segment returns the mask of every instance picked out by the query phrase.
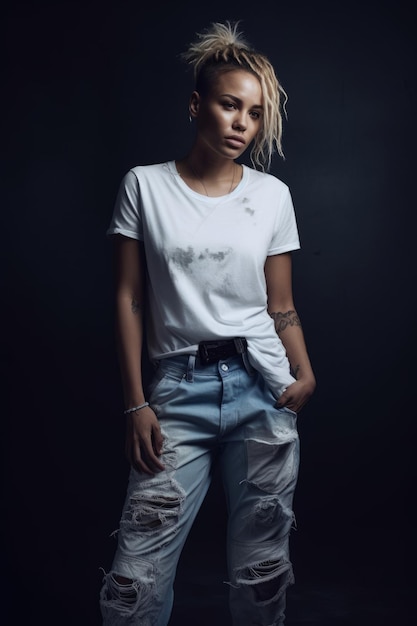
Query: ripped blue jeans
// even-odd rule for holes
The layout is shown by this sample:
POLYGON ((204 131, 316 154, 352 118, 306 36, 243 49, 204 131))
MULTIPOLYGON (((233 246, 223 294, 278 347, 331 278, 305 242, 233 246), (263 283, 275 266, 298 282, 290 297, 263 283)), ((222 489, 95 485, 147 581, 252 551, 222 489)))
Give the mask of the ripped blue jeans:
POLYGON ((178 560, 191 527, 209 487, 214 456, 220 465, 228 509, 227 558, 230 582, 230 608, 234 626, 283 626, 286 588, 294 580, 289 556, 289 536, 293 521, 292 503, 299 465, 299 443, 296 425, 296 414, 289 410, 275 408, 275 398, 258 372, 248 369, 239 356, 208 365, 200 365, 196 357, 180 356, 161 360, 151 387, 149 400, 160 421, 164 439, 162 461, 166 469, 153 477, 131 470, 118 536, 118 545, 111 569, 104 577, 100 600, 104 626, 167 626, 173 603, 173 584, 178 560), (127 584, 120 584, 114 576, 127 579, 127 584))

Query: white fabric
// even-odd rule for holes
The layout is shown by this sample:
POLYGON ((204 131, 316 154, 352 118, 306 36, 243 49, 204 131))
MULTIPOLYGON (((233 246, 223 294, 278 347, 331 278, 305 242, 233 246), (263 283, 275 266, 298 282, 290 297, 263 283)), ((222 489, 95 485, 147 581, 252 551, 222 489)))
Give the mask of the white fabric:
POLYGON ((288 187, 275 177, 244 166, 242 180, 232 193, 221 197, 208 197, 192 191, 177 173, 175 161, 167 163, 135 167, 126 174, 121 183, 108 235, 121 234, 144 242, 149 276, 150 327, 148 334, 148 351, 152 360, 183 353, 196 353, 199 341, 241 336, 247 338, 249 359, 254 368, 261 372, 276 397, 293 381, 284 348, 274 329, 274 323, 268 313, 264 267, 267 256, 299 249, 299 240, 292 201, 288 187))

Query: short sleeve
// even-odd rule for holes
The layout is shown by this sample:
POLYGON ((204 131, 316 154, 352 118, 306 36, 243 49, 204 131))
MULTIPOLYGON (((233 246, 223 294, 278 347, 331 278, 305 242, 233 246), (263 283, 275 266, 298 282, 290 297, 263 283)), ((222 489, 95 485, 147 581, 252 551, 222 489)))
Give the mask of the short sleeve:
POLYGON ((274 232, 270 244, 268 251, 268 256, 279 254, 299 249, 300 245, 299 237, 294 208, 291 195, 287 186, 280 197, 279 207, 277 213, 274 232))
POLYGON ((121 234, 134 239, 143 240, 143 234, 141 210, 141 199, 140 195, 139 182, 134 172, 131 169, 122 179, 118 192, 116 200, 110 225, 105 234, 110 235, 121 234))

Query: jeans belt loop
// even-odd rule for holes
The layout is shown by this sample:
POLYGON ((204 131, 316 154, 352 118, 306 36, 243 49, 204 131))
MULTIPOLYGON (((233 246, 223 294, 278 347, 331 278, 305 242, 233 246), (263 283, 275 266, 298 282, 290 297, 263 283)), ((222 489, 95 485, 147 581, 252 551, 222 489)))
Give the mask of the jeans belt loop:
POLYGON ((247 372, 249 376, 253 376, 255 372, 254 368, 252 366, 250 363, 247 350, 241 354, 244 365, 247 372))
POLYGON ((241 354, 242 355, 246 352, 247 346, 247 344, 246 339, 239 337, 233 339, 233 342, 235 346, 237 354, 241 354))
POLYGON ((196 357, 195 355, 189 355, 187 364, 186 381, 192 383, 194 382, 194 371, 195 367, 196 357))

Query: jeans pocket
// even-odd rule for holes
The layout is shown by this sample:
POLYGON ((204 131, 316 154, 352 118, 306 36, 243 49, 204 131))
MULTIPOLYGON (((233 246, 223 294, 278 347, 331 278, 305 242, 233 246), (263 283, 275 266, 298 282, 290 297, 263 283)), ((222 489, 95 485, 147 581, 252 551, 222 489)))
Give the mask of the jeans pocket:
POLYGON ((156 403, 160 403, 174 393, 184 379, 185 375, 182 371, 165 367, 160 365, 156 371, 150 384, 148 390, 148 399, 151 404, 156 403))

